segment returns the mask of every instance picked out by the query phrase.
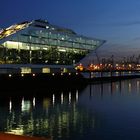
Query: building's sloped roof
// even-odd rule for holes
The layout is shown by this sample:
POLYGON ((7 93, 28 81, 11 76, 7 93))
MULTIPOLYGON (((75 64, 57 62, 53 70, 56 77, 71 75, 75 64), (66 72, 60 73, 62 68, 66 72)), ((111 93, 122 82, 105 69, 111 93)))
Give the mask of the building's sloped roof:
POLYGON ((0 32, 0 39, 2 39, 11 35, 17 32, 18 31, 22 30, 29 26, 29 24, 32 24, 29 22, 23 22, 19 24, 15 24, 5 29, 1 29, 0 32))
POLYGON ((3 29, 0 30, 0 44, 4 43, 4 42, 9 40, 11 38, 8 38, 17 34, 15 33, 22 31, 24 32, 26 28, 28 30, 29 27, 37 28, 53 32, 57 32, 61 34, 68 35, 72 37, 77 37, 82 38, 86 40, 93 40, 99 42, 95 45, 94 49, 98 48, 100 46, 105 43, 105 40, 101 40, 93 38, 80 35, 76 34, 73 30, 69 29, 68 29, 54 25, 50 24, 48 21, 39 19, 37 20, 36 20, 29 22, 28 21, 17 24, 15 24, 7 28, 3 29))
POLYGON ((76 34, 73 30, 69 29, 68 29, 54 25, 51 25, 48 21, 39 19, 37 20, 35 20, 31 22, 26 21, 21 23, 12 25, 9 27, 4 29, 0 29, 0 39, 2 39, 11 35, 15 33, 28 27, 29 27, 30 24, 31 26, 45 29, 52 31, 55 31, 63 33, 72 34, 76 34))
POLYGON ((39 20, 34 20, 32 25, 36 27, 38 27, 46 29, 53 31, 55 31, 63 33, 71 34, 76 35, 76 34, 73 30, 58 26, 50 24, 47 20, 37 19, 39 20))

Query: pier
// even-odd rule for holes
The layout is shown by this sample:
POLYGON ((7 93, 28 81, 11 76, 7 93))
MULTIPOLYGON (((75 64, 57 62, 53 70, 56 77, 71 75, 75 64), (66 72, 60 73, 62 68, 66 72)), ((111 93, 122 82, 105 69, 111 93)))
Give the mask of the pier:
POLYGON ((112 80, 110 81, 116 80, 132 78, 136 78, 140 77, 140 73, 139 69, 124 69, 126 70, 118 69, 113 69, 115 70, 110 69, 106 70, 102 69, 94 70, 83 69, 81 70, 77 69, 73 66, 59 65, 41 65, 23 64, 25 65, 17 64, 4 64, 0 65, 0 78, 1 84, 5 85, 6 84, 10 86, 8 87, 16 87, 14 88, 23 87, 37 87, 41 85, 42 86, 58 86, 60 89, 60 86, 69 85, 78 85, 90 83, 90 82, 103 81, 112 80))

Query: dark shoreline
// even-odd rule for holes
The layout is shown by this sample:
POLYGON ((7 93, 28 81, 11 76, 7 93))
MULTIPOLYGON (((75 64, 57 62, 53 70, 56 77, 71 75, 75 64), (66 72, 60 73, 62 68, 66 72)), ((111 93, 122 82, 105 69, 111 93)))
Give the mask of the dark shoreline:
POLYGON ((44 89, 51 88, 60 88, 58 89, 64 88, 68 88, 73 89, 71 88, 76 88, 84 86, 88 84, 93 84, 105 82, 111 82, 123 80, 129 79, 140 78, 140 76, 138 75, 121 76, 103 77, 85 78, 81 75, 80 74, 78 75, 73 74, 73 75, 52 75, 44 75, 40 74, 40 75, 33 76, 29 74, 25 74, 23 78, 21 75, 13 75, 10 77, 7 75, 1 75, 0 78, 0 89, 3 90, 11 90, 11 89, 15 90, 20 89, 37 89, 46 88, 44 89))

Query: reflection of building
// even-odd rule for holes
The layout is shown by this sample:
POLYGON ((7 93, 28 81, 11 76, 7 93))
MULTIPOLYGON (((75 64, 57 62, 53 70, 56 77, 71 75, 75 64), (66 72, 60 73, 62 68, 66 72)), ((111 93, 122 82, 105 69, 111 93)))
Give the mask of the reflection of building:
MULTIPOLYGON (((14 134, 23 135, 32 135, 44 137, 47 136, 51 136, 55 139, 60 137, 64 139, 68 137, 72 137, 75 133, 79 135, 82 133, 83 134, 89 130, 93 130, 96 124, 96 118, 91 116, 90 113, 83 109, 78 108, 78 106, 77 106, 79 90, 73 90, 75 91, 59 92, 59 91, 44 97, 32 97, 34 98, 24 97, 12 98, 6 106, 6 110, 3 114, 5 114, 4 119, 2 115, 1 116, 3 124, 2 126, 1 124, 2 131, 3 131, 14 134), (84 125, 83 121, 86 121, 86 125, 84 125), (9 108, 9 113, 7 113, 8 111, 8 106, 9 108), (53 98, 55 98, 54 102, 53 98)), ((0 115, 3 112, 1 111, 0 111, 0 115)))
POLYGON ((74 64, 78 62, 89 53, 97 48, 105 42, 102 40, 95 39, 86 37, 79 35, 78 35, 73 31, 69 29, 62 28, 54 25, 49 24, 49 22, 45 20, 35 20, 31 22, 25 22, 18 24, 13 25, 8 28, 4 29, 0 31, 0 63, 3 64, 28 64, 26 63, 35 64, 49 64, 70 65, 74 64))

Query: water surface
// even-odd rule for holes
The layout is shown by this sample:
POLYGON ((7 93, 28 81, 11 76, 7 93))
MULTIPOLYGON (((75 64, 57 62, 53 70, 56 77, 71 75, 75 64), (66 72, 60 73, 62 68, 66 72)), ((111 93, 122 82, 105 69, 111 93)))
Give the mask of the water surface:
POLYGON ((67 89, 67 87, 59 89, 38 89, 37 91, 33 90, 15 91, 7 91, 9 92, 1 91, 0 104, 0 131, 5 132, 13 133, 23 135, 46 137, 51 136, 55 140, 96 140, 140 140, 140 79, 132 79, 130 80, 125 80, 114 82, 110 82, 95 84, 88 85, 84 87, 72 88, 67 89), (16 92, 16 95, 13 93, 16 92))

